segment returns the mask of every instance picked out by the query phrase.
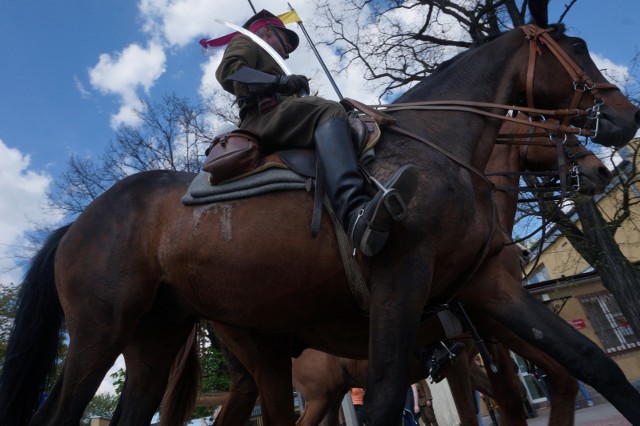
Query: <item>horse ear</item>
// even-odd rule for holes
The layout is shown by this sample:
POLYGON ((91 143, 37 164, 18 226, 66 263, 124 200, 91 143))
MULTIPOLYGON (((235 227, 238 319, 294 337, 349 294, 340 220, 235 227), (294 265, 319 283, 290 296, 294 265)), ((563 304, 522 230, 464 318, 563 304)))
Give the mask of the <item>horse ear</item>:
POLYGON ((534 24, 538 25, 539 27, 546 28, 548 25, 548 0, 529 0, 528 4, 530 13, 534 24))

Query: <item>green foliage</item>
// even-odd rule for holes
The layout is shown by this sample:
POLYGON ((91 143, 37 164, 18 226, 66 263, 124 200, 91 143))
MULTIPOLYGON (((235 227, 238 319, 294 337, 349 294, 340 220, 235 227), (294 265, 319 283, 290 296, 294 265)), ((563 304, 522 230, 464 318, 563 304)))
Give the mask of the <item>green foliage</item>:
POLYGON ((98 417, 111 418, 118 402, 118 396, 106 393, 102 393, 94 396, 88 405, 81 420, 81 425, 90 425, 91 419, 93 417, 98 417))
POLYGON ((126 377, 126 370, 122 368, 121 368, 109 376, 113 379, 113 385, 116 391, 116 394, 120 395, 124 389, 124 385, 126 377))
MULTIPOLYGON (((205 323, 201 330, 199 342, 199 355, 201 370, 201 386, 200 391, 204 393, 223 392, 228 391, 230 381, 227 367, 220 347, 220 343, 215 333, 211 327, 205 323)), ((213 411, 215 407, 206 407, 203 406, 195 408, 191 415, 192 419, 208 417, 212 416, 213 411)))
POLYGON ((15 317, 17 302, 18 288, 12 285, 0 284, 0 359, 4 360, 6 353, 7 345, 13 322, 15 317))
POLYGON ((202 392, 219 392, 228 390, 229 386, 229 377, 227 368, 223 357, 219 347, 212 345, 201 349, 200 358, 202 372, 201 389, 202 392))

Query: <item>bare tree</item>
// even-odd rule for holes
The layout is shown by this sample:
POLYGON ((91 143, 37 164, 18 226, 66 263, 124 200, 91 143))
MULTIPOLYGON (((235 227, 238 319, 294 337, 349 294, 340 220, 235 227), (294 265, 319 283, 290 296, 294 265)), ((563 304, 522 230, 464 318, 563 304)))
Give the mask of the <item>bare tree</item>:
POLYGON ((187 99, 172 94, 163 96, 160 102, 152 102, 141 100, 140 105, 135 111, 140 123, 133 125, 123 125, 117 129, 114 140, 109 142, 101 156, 97 158, 81 158, 76 155, 70 157, 67 170, 54 183, 52 191, 48 194, 51 207, 65 211, 67 216, 72 218, 81 213, 89 203, 114 184, 128 175, 142 171, 159 169, 196 172, 200 170, 204 151, 210 142, 216 127, 222 120, 236 120, 228 99, 220 105, 213 103, 194 105, 187 99))
MULTIPOLYGON (((343 7, 337 8, 328 0, 316 0, 319 19, 315 24, 325 36, 325 43, 334 47, 340 55, 340 72, 356 63, 365 69, 364 79, 380 90, 380 98, 389 95, 395 90, 419 81, 434 70, 439 64, 461 50, 469 47, 487 37, 526 23, 527 0, 390 0, 384 1, 362 0, 346 0, 343 7)), ((565 13, 573 6, 575 0, 565 6, 565 13)))

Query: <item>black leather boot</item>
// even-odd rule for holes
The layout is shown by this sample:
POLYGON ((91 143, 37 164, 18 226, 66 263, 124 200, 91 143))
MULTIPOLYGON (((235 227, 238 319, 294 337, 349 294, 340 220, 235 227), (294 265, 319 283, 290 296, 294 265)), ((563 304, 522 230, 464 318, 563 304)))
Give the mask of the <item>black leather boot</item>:
POLYGON ((349 122, 345 118, 335 117, 320 124, 314 134, 319 166, 325 186, 326 193, 341 223, 356 247, 366 256, 374 256, 382 249, 387 240, 392 222, 402 220, 406 214, 406 206, 414 195, 417 185, 417 169, 410 165, 401 167, 372 199, 368 194, 366 180, 360 171, 359 163, 351 140, 349 122))

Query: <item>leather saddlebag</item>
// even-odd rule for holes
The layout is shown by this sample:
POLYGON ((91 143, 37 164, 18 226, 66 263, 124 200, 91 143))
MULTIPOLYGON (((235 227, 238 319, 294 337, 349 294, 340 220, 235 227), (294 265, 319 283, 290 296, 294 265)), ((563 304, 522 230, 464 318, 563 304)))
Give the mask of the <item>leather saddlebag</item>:
POLYGON ((257 167, 260 155, 258 135, 246 130, 236 129, 236 130, 216 136, 210 146, 205 152, 206 156, 202 169, 212 175, 208 179, 212 184, 216 184, 248 172, 257 167))

